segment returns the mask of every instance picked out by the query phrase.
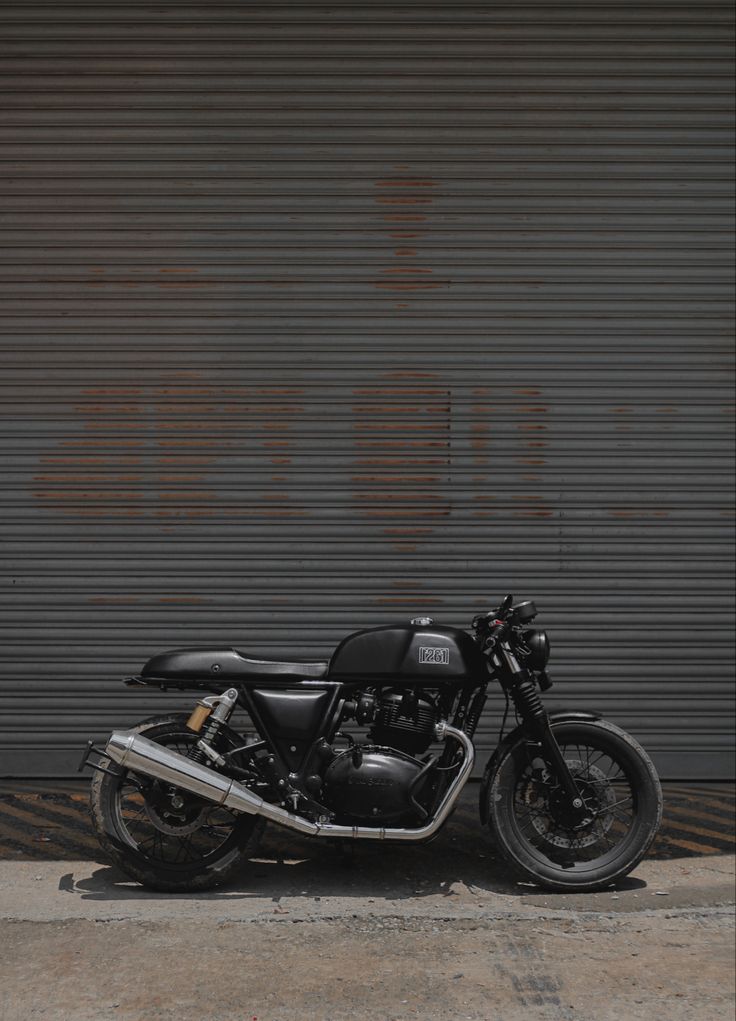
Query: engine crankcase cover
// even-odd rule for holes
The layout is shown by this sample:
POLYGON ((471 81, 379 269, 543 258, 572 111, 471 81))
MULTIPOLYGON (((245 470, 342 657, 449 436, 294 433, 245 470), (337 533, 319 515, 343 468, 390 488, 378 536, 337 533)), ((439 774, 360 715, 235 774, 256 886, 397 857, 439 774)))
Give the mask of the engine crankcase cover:
POLYGON ((367 821, 380 822, 394 821, 410 812, 412 807, 409 795, 410 786, 422 768, 422 764, 398 751, 383 747, 366 745, 360 746, 358 755, 351 749, 339 754, 328 767, 324 780, 323 796, 327 804, 339 815, 367 821))

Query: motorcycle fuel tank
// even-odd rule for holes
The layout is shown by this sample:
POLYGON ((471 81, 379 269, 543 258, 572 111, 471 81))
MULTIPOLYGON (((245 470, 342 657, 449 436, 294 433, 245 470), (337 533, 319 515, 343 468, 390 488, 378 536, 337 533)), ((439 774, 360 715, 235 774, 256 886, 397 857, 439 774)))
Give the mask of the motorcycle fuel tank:
POLYGON ((472 637, 463 630, 431 624, 412 624, 387 626, 358 631, 345 638, 337 647, 330 662, 328 673, 329 678, 359 678, 396 683, 404 679, 414 684, 420 677, 428 683, 454 681, 464 682, 482 676, 483 665, 479 650, 472 637))

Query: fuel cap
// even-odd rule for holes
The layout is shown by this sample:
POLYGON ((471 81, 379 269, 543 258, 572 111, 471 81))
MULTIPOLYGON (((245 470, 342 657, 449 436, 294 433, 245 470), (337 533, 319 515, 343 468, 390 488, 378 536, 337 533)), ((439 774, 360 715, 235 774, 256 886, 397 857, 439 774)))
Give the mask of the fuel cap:
POLYGON ((433 618, 426 616, 422 616, 411 619, 410 624, 418 626, 429 626, 433 624, 433 618))

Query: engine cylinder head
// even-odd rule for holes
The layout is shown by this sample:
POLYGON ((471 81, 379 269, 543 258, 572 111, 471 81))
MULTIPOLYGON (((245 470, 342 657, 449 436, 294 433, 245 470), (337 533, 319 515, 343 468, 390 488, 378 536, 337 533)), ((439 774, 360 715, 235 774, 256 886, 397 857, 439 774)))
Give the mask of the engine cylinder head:
POLYGON ((435 739, 435 727, 440 717, 433 704, 424 698, 414 698, 408 703, 403 694, 393 691, 383 695, 379 700, 375 720, 370 732, 371 738, 376 744, 397 748, 411 755, 422 754, 435 739))

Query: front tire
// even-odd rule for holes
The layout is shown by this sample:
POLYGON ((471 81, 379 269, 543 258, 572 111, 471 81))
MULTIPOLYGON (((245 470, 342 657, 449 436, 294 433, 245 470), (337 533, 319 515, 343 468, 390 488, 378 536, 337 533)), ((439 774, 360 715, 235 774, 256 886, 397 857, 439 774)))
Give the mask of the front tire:
POLYGON ((659 828, 662 811, 662 792, 654 766, 644 750, 629 734, 605 720, 551 723, 554 734, 593 821, 584 826, 574 826, 565 814, 566 799, 561 796, 558 784, 541 757, 539 746, 523 736, 504 750, 488 782, 486 810, 489 827, 504 858, 521 877, 550 890, 571 892, 603 889, 631 872, 645 855, 659 828))
MULTIPOLYGON (((236 813, 145 777, 136 775, 104 757, 99 764, 111 772, 95 772, 91 785, 90 798, 92 821, 102 847, 114 864, 129 876, 150 889, 168 892, 198 892, 224 884, 232 879, 252 853, 263 826, 261 820, 254 816, 236 813), (173 790, 177 809, 168 811, 173 790)), ((138 725, 131 731, 185 754, 198 737, 186 727, 187 715, 154 718, 138 725)))

